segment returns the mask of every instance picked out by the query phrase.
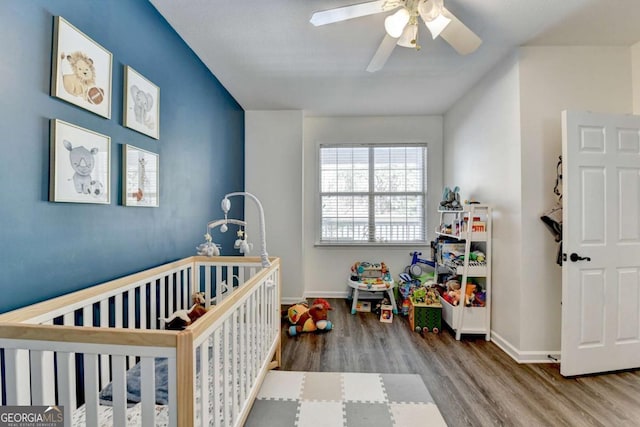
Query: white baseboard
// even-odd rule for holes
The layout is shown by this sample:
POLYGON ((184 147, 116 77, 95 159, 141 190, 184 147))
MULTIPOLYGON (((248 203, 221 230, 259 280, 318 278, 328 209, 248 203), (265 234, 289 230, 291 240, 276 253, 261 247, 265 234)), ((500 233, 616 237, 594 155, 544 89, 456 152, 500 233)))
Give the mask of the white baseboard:
POLYGON ((492 331, 491 334, 491 341, 518 363, 560 363, 560 351, 556 350, 550 351, 523 351, 519 350, 498 334, 492 331))
POLYGON ((327 299, 331 298, 340 299, 346 299, 349 295, 349 291, 317 291, 315 292, 305 292, 304 296, 300 297, 281 297, 281 304, 284 305, 290 304, 294 304, 301 301, 318 298, 323 298, 327 299))
POLYGON ((349 296, 349 291, 311 291, 304 294, 305 298, 326 298, 324 299, 330 298, 343 299, 349 296))

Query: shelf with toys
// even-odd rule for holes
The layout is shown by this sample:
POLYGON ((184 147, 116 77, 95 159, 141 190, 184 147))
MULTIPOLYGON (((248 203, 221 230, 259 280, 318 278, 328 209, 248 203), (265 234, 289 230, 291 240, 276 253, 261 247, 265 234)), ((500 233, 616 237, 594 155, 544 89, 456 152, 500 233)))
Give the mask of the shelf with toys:
POLYGON ((442 318, 456 333, 456 340, 460 339, 462 334, 484 334, 486 341, 490 340, 491 284, 491 206, 479 204, 466 204, 453 208, 446 206, 439 210, 440 224, 436 231, 438 238, 435 245, 435 260, 439 266, 449 271, 450 276, 440 288, 440 298, 443 306, 442 318))

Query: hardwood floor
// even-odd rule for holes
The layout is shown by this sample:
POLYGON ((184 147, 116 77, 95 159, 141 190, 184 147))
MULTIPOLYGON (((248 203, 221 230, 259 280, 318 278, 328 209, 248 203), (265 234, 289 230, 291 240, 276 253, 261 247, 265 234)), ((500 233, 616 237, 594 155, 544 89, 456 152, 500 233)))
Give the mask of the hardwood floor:
POLYGON ((373 313, 350 314, 350 309, 345 300, 330 299, 334 310, 328 314, 335 328, 330 332, 289 337, 284 326, 282 332, 282 369, 298 371, 400 373, 416 373, 421 375, 449 426, 640 426, 640 370, 566 379, 559 374, 559 364, 518 364, 493 343, 484 341, 483 337, 464 336, 457 342, 451 330, 446 329, 438 334, 429 333, 423 338, 420 334, 410 331, 406 318, 396 316, 392 324, 381 323, 373 313))

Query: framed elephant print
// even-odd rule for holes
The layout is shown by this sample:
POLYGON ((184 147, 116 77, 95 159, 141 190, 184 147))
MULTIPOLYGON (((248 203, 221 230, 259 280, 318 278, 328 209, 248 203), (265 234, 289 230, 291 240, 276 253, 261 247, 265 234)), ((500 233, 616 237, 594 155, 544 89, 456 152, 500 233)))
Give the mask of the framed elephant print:
POLYGON ((108 119, 111 118, 112 54, 61 17, 57 15, 54 20, 54 33, 52 67, 51 84, 51 95, 78 106, 108 119))
POLYGON ((159 155, 127 144, 126 143, 123 147, 123 204, 127 206, 150 207, 159 207, 159 155))
POLYGON ((160 92, 159 88, 129 66, 124 66, 124 92, 123 96, 124 102, 124 113, 123 124, 127 127, 159 140, 160 96, 160 92))
POLYGON ((110 166, 111 162, 110 137, 54 118, 51 122, 50 145, 50 182, 49 201, 57 202, 110 204, 110 166))

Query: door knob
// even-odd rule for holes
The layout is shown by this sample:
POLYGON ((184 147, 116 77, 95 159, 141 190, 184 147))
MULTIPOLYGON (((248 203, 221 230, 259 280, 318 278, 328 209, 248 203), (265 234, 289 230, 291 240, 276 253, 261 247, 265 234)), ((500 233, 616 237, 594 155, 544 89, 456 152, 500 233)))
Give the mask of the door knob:
POLYGON ((572 253, 570 256, 570 260, 573 262, 582 261, 582 260, 591 261, 591 258, 589 257, 584 257, 580 256, 576 253, 572 253))

